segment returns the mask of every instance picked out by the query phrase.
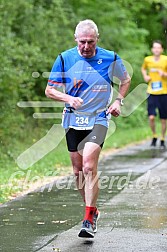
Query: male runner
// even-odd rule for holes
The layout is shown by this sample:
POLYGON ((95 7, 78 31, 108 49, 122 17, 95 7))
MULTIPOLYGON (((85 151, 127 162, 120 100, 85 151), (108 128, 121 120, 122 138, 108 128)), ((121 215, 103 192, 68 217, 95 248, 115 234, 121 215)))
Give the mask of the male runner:
POLYGON ((99 155, 104 142, 108 126, 108 120, 107 115, 110 114, 117 117, 120 113, 120 107, 130 85, 130 78, 119 56, 112 51, 106 50, 97 46, 97 42, 99 37, 97 25, 91 20, 85 20, 78 23, 75 30, 75 39, 77 46, 64 52, 58 56, 53 66, 46 89, 46 96, 57 101, 65 102, 62 124, 66 132, 66 139, 76 180, 77 187, 85 203, 85 215, 83 220, 82 227, 79 233, 79 237, 88 237, 93 238, 97 228, 97 220, 99 217, 99 212, 96 207, 98 192, 98 178, 93 185, 94 178, 97 178, 97 168, 99 155), (112 83, 112 74, 120 79, 119 93, 117 99, 110 105, 111 98, 113 92, 112 83), (65 89, 65 93, 59 92, 61 87, 65 89), (84 186, 80 185, 85 182, 84 186))
POLYGON ((141 71, 142 71, 143 76, 144 80, 148 83, 148 88, 147 90, 148 96, 147 100, 148 104, 147 109, 148 107, 148 112, 150 127, 152 131, 153 136, 151 146, 156 146, 157 140, 156 127, 155 123, 156 109, 160 110, 159 111, 159 115, 161 122, 161 136, 160 147, 164 149, 165 147, 166 122, 167 116, 167 56, 163 55, 162 56, 163 48, 161 41, 154 41, 152 47, 152 51, 153 55, 151 56, 147 56, 144 60, 141 71))

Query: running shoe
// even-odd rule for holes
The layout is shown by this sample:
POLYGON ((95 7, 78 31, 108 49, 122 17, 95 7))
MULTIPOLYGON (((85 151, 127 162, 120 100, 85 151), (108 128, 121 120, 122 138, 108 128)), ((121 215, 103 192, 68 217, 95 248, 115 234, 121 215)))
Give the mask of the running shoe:
POLYGON ((165 143, 164 140, 161 140, 160 145, 161 150, 162 149, 166 149, 165 143))
POLYGON ((94 234, 93 225, 89 222, 91 221, 85 220, 84 220, 82 224, 82 227, 78 235, 79 237, 86 238, 94 238, 94 234))
POLYGON ((94 214, 93 219, 93 228, 95 234, 97 231, 97 221, 99 220, 100 216, 100 210, 99 212, 98 208, 94 214))
POLYGON ((156 146, 157 138, 153 138, 151 144, 151 146, 155 147, 156 146))

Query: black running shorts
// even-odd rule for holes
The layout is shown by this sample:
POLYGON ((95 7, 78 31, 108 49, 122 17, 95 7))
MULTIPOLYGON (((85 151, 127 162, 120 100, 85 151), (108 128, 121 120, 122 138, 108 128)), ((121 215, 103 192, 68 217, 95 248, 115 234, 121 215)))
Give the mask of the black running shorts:
POLYGON ((97 144, 102 148, 103 146, 107 131, 107 127, 103 126, 104 125, 95 124, 93 129, 89 130, 78 130, 71 128, 67 129, 66 132, 66 139, 68 150, 68 151, 73 152, 79 151, 83 149, 86 142, 92 142, 97 144))
POLYGON ((154 95, 150 94, 148 97, 147 102, 148 100, 148 116, 152 115, 156 116, 156 109, 158 109, 159 113, 160 120, 161 119, 167 119, 167 96, 166 94, 160 95, 154 95))

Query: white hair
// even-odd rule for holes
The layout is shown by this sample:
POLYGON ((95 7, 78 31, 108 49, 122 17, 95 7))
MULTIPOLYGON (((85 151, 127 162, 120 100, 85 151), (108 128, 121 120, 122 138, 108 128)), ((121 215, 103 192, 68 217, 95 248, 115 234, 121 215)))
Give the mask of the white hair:
POLYGON ((80 21, 76 27, 74 36, 77 37, 80 32, 85 33, 89 32, 90 30, 94 31, 94 32, 98 38, 99 35, 98 30, 98 29, 97 25, 94 23, 95 22, 89 19, 85 19, 87 20, 80 21))

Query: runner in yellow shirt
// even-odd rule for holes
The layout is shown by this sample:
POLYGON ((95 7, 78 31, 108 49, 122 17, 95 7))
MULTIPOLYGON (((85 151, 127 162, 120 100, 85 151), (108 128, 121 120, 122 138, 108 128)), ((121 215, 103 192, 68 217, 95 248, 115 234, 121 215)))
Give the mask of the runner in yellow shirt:
POLYGON ((162 56, 163 48, 161 41, 154 41, 152 47, 152 51, 153 55, 151 56, 145 57, 143 64, 141 69, 144 80, 148 83, 148 87, 147 91, 148 95, 147 102, 148 100, 148 113, 150 126, 153 134, 153 138, 152 141, 151 146, 156 146, 157 138, 155 120, 156 113, 156 109, 158 109, 161 122, 161 139, 160 146, 161 148, 165 148, 165 137, 167 125, 166 121, 167 119, 167 56, 163 55, 162 56))

